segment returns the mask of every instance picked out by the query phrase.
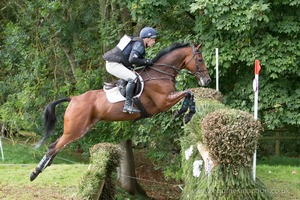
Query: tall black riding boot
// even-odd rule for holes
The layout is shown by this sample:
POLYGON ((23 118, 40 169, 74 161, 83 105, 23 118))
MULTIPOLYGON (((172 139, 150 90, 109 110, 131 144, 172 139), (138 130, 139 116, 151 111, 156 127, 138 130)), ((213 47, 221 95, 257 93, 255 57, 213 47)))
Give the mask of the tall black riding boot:
POLYGON ((133 91, 135 86, 135 82, 131 79, 129 79, 126 87, 126 98, 123 110, 123 112, 133 113, 137 113, 141 111, 133 107, 132 99, 133 95, 133 91))

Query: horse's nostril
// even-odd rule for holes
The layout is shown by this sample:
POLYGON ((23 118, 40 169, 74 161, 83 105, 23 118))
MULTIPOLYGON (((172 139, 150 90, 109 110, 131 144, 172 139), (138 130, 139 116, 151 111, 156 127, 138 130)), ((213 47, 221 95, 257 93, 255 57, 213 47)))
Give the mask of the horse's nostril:
POLYGON ((206 86, 207 84, 208 86, 211 82, 211 79, 208 79, 207 82, 206 86))

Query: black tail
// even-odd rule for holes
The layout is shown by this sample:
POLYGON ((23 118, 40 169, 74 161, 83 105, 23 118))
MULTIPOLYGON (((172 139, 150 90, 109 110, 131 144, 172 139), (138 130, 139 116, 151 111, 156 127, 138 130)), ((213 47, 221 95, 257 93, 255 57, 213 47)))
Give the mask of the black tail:
POLYGON ((39 148, 43 143, 52 133, 55 127, 56 119, 55 113, 55 109, 56 105, 57 105, 63 102, 68 101, 68 102, 71 101, 71 98, 67 97, 66 98, 62 98, 52 102, 47 105, 44 111, 44 124, 46 131, 45 129, 45 134, 43 138, 35 145, 35 149, 39 148))

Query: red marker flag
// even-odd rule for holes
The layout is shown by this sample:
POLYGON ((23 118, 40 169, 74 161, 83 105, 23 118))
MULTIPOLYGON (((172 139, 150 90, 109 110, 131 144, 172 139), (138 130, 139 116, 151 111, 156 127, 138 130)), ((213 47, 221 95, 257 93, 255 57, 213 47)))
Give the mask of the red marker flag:
POLYGON ((255 74, 257 74, 258 76, 260 69, 261 71, 260 61, 259 60, 255 60, 255 74))

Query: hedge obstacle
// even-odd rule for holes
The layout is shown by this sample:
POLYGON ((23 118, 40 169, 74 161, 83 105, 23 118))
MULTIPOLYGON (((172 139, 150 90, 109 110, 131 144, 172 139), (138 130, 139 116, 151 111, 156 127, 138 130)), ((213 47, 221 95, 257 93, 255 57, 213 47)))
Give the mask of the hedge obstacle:
POLYGON ((181 138, 182 154, 183 177, 185 185, 180 199, 187 200, 201 199, 210 200, 220 199, 229 200, 236 200, 241 199, 245 200, 270 199, 270 194, 263 184, 259 179, 254 180, 252 174, 252 162, 253 156, 261 129, 261 125, 259 121, 254 119, 253 115, 243 111, 229 108, 222 103, 223 99, 223 95, 219 92, 215 90, 206 88, 199 88, 192 90, 195 94, 196 105, 197 111, 191 122, 184 126, 185 135, 181 138))
POLYGON ((87 170, 83 176, 80 182, 77 195, 78 199, 87 199, 96 200, 101 199, 105 200, 114 199, 115 193, 115 185, 112 179, 112 173, 116 168, 119 164, 121 156, 121 151, 118 145, 107 143, 99 143, 90 148, 91 162, 87 170))

